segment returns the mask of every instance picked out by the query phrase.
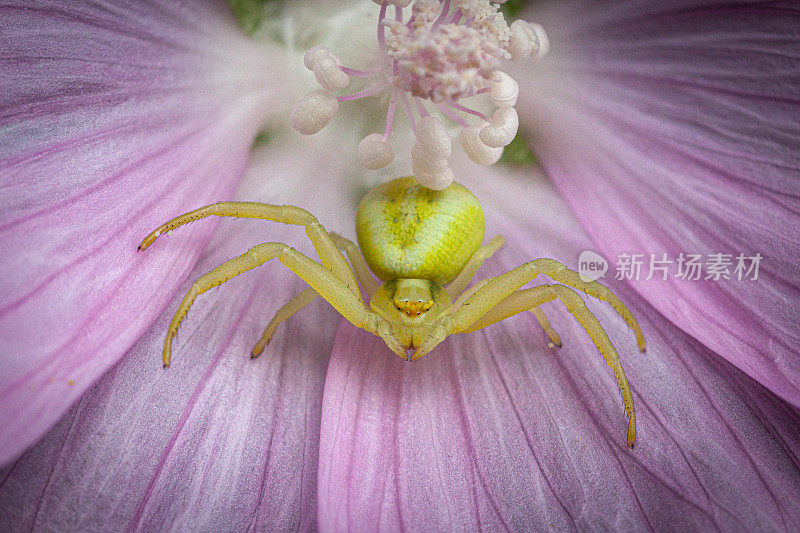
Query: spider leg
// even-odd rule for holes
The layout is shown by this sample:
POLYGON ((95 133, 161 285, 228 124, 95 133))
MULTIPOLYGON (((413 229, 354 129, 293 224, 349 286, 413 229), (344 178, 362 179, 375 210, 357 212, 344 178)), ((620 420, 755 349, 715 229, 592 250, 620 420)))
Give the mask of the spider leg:
POLYGON ((524 264, 489 281, 471 297, 455 312, 454 333, 465 331, 492 308, 516 290, 539 275, 544 274, 556 281, 575 288, 610 304, 634 331, 640 352, 645 350, 645 341, 640 326, 626 306, 607 288, 599 283, 582 281, 577 273, 568 269, 561 263, 552 259, 540 258, 524 264))
MULTIPOLYGON (((253 349, 250 357, 254 358, 260 355, 273 336, 279 325, 317 298, 317 293, 311 288, 307 288, 279 309, 269 323, 263 335, 253 349)), ((379 286, 370 273, 369 269, 358 247, 350 240, 331 231, 329 235, 338 248, 346 253, 358 282, 363 287, 368 299, 379 286)))
POLYGON ((318 297, 317 293, 313 288, 308 287, 280 308, 276 313, 267 326, 262 336, 253 349, 250 357, 255 358, 260 355, 273 336, 278 326, 318 297))
MULTIPOLYGON (((556 332, 551 326, 550 323, 543 310, 537 307, 532 307, 531 311, 550 340, 554 345, 560 347, 562 346, 560 338, 556 332)), ((467 300, 476 292, 482 288, 490 279, 485 279, 480 281, 459 295, 452 305, 450 312, 455 313, 462 304, 467 300)), ((513 297, 513 293, 509 298, 513 297)))
POLYGON ((562 345, 560 338, 556 331, 552 327, 549 320, 543 310, 539 307, 534 307, 530 310, 537 320, 545 333, 546 333, 551 343, 560 348, 562 345))
MULTIPOLYGON (((164 345, 163 354, 164 367, 169 366, 171 358, 171 347, 172 341, 181 323, 197 296, 237 275, 252 269, 272 259, 276 258, 307 283, 349 321, 355 325, 376 334, 385 327, 378 316, 367 310, 359 295, 352 291, 345 282, 325 267, 286 245, 281 243, 263 243, 252 248, 240 256, 226 262, 197 279, 183 299, 170 324, 164 345)), ((389 346, 393 349, 398 347, 389 346)))
POLYGON ((275 205, 256 202, 217 202, 197 209, 179 216, 161 225, 148 235, 139 246, 139 250, 145 250, 160 236, 185 224, 210 216, 264 219, 291 225, 300 225, 306 227, 306 232, 323 264, 348 286, 353 293, 360 294, 355 278, 347 262, 325 229, 311 213, 299 207, 287 205, 275 205))
POLYGON ((633 315, 617 296, 612 293, 607 287, 595 281, 586 282, 581 279, 579 274, 569 269, 560 262, 550 259, 540 259, 543 265, 547 265, 547 269, 544 273, 553 280, 583 292, 598 299, 609 303, 634 332, 639 350, 644 352, 646 347, 644 336, 638 323, 633 315))
POLYGON ((354 242, 332 231, 330 235, 337 247, 342 251, 346 252, 348 258, 351 264, 356 277, 359 283, 363 288, 368 298, 372 296, 379 286, 372 275, 360 250, 354 242))
POLYGON ((628 446, 633 447, 636 435, 636 425, 633 401, 629 385, 616 350, 598 320, 586 306, 583 300, 576 291, 563 285, 543 285, 528 289, 516 291, 493 307, 482 317, 463 331, 467 332, 477 330, 552 300, 559 299, 576 318, 587 332, 607 364, 614 372, 623 400, 629 421, 627 438, 628 446))
POLYGON ((466 265, 456 277, 446 288, 447 292, 452 299, 454 299, 465 290, 470 281, 484 261, 492 256, 505 242, 503 237, 499 235, 493 238, 488 244, 479 248, 470 258, 466 265))

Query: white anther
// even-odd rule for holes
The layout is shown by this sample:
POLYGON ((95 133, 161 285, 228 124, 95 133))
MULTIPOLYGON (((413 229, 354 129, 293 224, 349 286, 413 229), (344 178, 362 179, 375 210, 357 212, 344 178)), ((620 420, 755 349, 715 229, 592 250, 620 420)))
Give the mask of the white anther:
MULTIPOLYGON (((401 7, 406 7, 410 4, 412 0, 388 0, 387 3, 389 5, 393 5, 401 7)), ((373 2, 379 5, 382 5, 383 1, 381 0, 373 0, 373 2)))
POLYGON ((489 94, 491 101, 498 107, 513 107, 516 103, 519 92, 519 88, 518 84, 512 77, 505 73, 500 71, 495 71, 492 75, 491 79, 492 83, 489 94))
POLYGON ((429 154, 418 141, 412 148, 412 171, 415 177, 420 184, 428 188, 436 190, 441 190, 449 186, 454 181, 454 176, 452 171, 446 158, 437 157, 433 154, 429 154))
POLYGON ((435 173, 415 173, 416 180, 424 187, 434 190, 443 190, 450 186, 454 180, 454 175, 451 169, 448 166, 444 171, 435 173))
POLYGON ((541 25, 533 23, 529 23, 523 20, 516 20, 510 26, 510 34, 509 43, 507 50, 510 54, 513 61, 526 61, 534 52, 539 59, 548 53, 549 47, 549 41, 545 32, 541 25))
POLYGON ((428 115, 421 119, 417 128, 415 145, 420 154, 431 160, 436 159, 445 159, 449 158, 452 152, 452 141, 446 129, 440 120, 432 115, 428 115))
POLYGON ((458 139, 464 151, 470 159, 477 164, 486 166, 492 165, 498 161, 502 155, 503 151, 503 147, 488 147, 480 138, 480 133, 481 127, 469 127, 461 129, 458 139))
POLYGON ((394 158, 394 153, 386 140, 384 140, 382 135, 375 133, 367 136, 358 144, 358 154, 361 165, 369 169, 374 170, 383 168, 390 164, 394 158))
POLYGON ((519 124, 519 120, 515 108, 511 107, 503 107, 498 109, 493 113, 491 123, 482 128, 479 135, 481 141, 489 147, 502 147, 507 145, 515 138, 519 124))
POLYGON ((321 89, 308 94, 295 104, 290 114, 290 122, 293 128, 300 133, 306 135, 310 135, 316 133, 329 124, 338 108, 338 100, 329 92, 321 89))
POLYGON ((324 89, 331 92, 337 91, 347 86, 350 81, 350 77, 339 68, 342 64, 341 60, 327 48, 323 46, 315 46, 306 52, 304 56, 304 64, 308 70, 313 71, 317 80, 324 89))
MULTIPOLYGON (((330 57, 334 57, 338 62, 338 58, 326 47, 320 45, 316 45, 307 51, 304 56, 304 65, 308 70, 313 71, 317 63, 322 59, 330 57)), ((341 63, 339 60, 339 64, 341 67, 341 63)))
POLYGON ((535 34, 537 39, 538 45, 537 58, 541 58, 545 56, 549 51, 549 39, 543 27, 536 23, 530 23, 530 26, 535 34))
POLYGON ((350 83, 350 77, 338 67, 340 66, 334 57, 331 56, 320 59, 314 67, 313 71, 317 80, 324 89, 331 92, 334 92, 344 88, 350 83))

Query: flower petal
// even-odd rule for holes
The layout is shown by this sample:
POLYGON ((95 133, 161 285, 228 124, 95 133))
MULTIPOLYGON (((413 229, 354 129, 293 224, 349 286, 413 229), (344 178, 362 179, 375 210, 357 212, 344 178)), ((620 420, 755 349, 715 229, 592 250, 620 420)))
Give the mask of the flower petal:
MULTIPOLYGON (((543 332, 530 314, 520 315, 476 333, 451 337, 425 358, 413 363, 401 361, 377 339, 344 323, 337 336, 325 386, 321 427, 319 489, 320 529, 338 530, 393 529, 426 530, 505 530, 584 529, 621 530, 794 529, 800 524, 798 495, 799 413, 674 326, 625 287, 613 285, 640 320, 649 344, 646 355, 637 352, 633 335, 606 304, 588 301, 618 348, 634 392, 639 432, 635 450, 625 448, 626 421, 614 377, 577 322, 556 303, 544 305, 565 346, 549 350, 543 332)), ((478 276, 495 275, 536 256, 552 257, 574 264, 579 252, 591 245, 552 187, 528 175, 468 177, 462 170, 462 181, 482 199, 488 215, 487 234, 504 233, 508 243, 478 276)))
POLYGON ((4 26, 0 84, 0 248, 0 344, 3 348, 0 391, 0 464, 7 462, 40 437, 98 377, 124 353, 159 314, 194 263, 214 224, 203 224, 186 239, 172 247, 137 255, 136 248, 143 237, 167 218, 203 204, 230 197, 246 166, 251 141, 279 99, 288 73, 276 81, 269 75, 281 56, 269 48, 246 41, 235 26, 224 2, 198 2, 189 7, 164 0, 146 4, 21 2, 0 6, 4 26))
MULTIPOLYGON (((311 529, 316 522, 316 483, 318 432, 324 376, 340 316, 320 299, 282 325, 262 355, 254 361, 248 355, 272 315, 283 303, 303 290, 305 284, 275 260, 200 296, 183 322, 173 346, 173 364, 164 371, 160 356, 166 330, 188 283, 129 353, 91 389, 41 441, 0 474, 0 529, 95 530, 148 529, 211 530, 311 529)), ((325 196, 318 194, 316 178, 329 170, 341 176, 343 170, 332 165, 331 156, 304 145, 303 152, 276 145, 256 154, 248 177, 236 194, 241 199, 306 205, 328 227, 341 231, 352 223, 349 209, 339 207, 349 194, 344 181, 327 180, 325 196)), ((287 242, 299 250, 314 254, 303 229, 262 221, 224 219, 191 275, 193 279, 262 240, 287 242)), ((160 239, 145 253, 182 246, 182 241, 192 242, 200 224, 178 230, 169 238, 160 239)))
POLYGON ((800 251, 800 174, 797 155, 800 142, 800 12, 794 3, 680 1, 663 3, 627 1, 608 6, 599 4, 570 5, 570 9, 537 15, 551 36, 551 58, 522 75, 526 88, 520 95, 520 113, 532 134, 531 142, 549 174, 604 257, 612 261, 621 254, 644 254, 645 272, 652 254, 677 259, 680 253, 733 254, 732 274, 738 254, 763 255, 758 280, 684 281, 675 278, 676 264, 667 280, 631 281, 636 291, 674 323, 783 398, 800 406, 800 306, 798 255, 800 251))

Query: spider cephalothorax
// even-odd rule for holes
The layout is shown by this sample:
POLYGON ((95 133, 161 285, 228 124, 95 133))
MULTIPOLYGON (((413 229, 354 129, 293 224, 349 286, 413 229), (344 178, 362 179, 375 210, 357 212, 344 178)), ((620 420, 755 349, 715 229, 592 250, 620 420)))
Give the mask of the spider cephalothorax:
POLYGON ((283 243, 262 243, 200 277, 184 297, 169 327, 163 350, 163 365, 169 366, 172 340, 196 296, 275 257, 311 286, 280 308, 251 353, 254 358, 260 354, 280 324, 320 295, 354 325, 382 338, 390 349, 404 359, 416 360, 430 352, 449 335, 474 331, 524 311, 532 311, 553 343, 560 346, 559 339, 539 305, 557 299, 579 320, 616 376, 629 419, 628 444, 632 446, 635 439, 635 419, 632 396, 618 354, 596 317, 589 310, 574 288, 611 304, 635 332, 640 351, 646 346, 639 325, 625 305, 602 284, 582 281, 578 274, 553 259, 535 259, 497 277, 482 280, 467 288, 477 269, 505 242, 499 235, 481 247, 484 235, 484 216, 479 201, 457 182, 438 192, 420 186, 413 177, 397 179, 374 188, 360 203, 356 220, 359 246, 340 236, 326 232, 314 216, 299 207, 247 202, 222 202, 202 207, 165 223, 144 239, 139 249, 144 250, 161 235, 184 224, 210 215, 265 219, 304 227, 321 261, 315 261, 283 243), (558 283, 520 289, 542 273, 558 283), (384 282, 379 285, 371 275, 370 269, 384 282), (369 299, 369 305, 363 300, 359 283, 369 299))

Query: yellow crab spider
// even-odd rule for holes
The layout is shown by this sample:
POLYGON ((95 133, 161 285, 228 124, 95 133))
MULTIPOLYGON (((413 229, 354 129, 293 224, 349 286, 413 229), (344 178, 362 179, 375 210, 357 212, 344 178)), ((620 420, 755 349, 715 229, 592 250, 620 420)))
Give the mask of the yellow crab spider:
POLYGON ((634 407, 631 392, 617 352, 603 328, 574 288, 610 304, 634 331, 640 351, 646 347, 640 327, 630 311, 609 289, 599 283, 582 281, 578 274, 553 259, 535 259, 501 275, 467 286, 482 263, 501 247, 504 241, 499 235, 482 247, 486 222, 478 198, 457 182, 438 192, 421 186, 410 176, 376 186, 360 203, 357 214, 357 244, 335 234, 329 234, 313 215, 298 207, 248 202, 222 202, 199 208, 163 224, 144 239, 138 249, 145 250, 160 236, 186 223, 208 216, 258 218, 304 227, 321 261, 317 262, 281 242, 262 243, 198 278, 183 299, 170 324, 163 348, 163 366, 170 365, 172 339, 196 297, 233 277, 276 258, 311 286, 279 309, 251 353, 257 357, 280 324, 320 295, 352 324, 382 338, 390 349, 402 358, 416 360, 430 352, 449 335, 474 331, 524 311, 532 311, 551 341, 557 346, 561 343, 539 305, 557 299, 576 317, 616 376, 629 420, 627 442, 633 447, 636 431, 634 407), (520 288, 542 273, 557 283, 524 289, 520 288), (369 306, 361 296, 359 283, 369 299, 369 306), (384 282, 380 285, 369 275, 370 271, 384 282))

